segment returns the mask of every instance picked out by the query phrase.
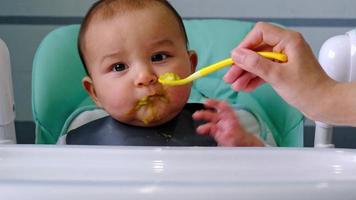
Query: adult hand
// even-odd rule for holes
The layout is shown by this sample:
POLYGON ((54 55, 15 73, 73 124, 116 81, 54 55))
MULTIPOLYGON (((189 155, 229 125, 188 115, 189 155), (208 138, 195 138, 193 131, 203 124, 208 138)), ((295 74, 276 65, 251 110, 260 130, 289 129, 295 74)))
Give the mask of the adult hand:
POLYGON ((320 104, 320 100, 328 101, 327 91, 336 86, 336 82, 329 78, 320 66, 311 49, 300 33, 284 29, 267 23, 259 22, 238 46, 231 53, 234 64, 224 77, 225 81, 232 84, 232 88, 236 90, 251 91, 260 85, 264 82, 268 82, 283 99, 300 110, 309 118, 316 119, 320 118, 320 106, 314 106, 320 104), (257 54, 256 51, 267 51, 282 52, 288 56, 288 62, 281 63, 267 59, 257 54))

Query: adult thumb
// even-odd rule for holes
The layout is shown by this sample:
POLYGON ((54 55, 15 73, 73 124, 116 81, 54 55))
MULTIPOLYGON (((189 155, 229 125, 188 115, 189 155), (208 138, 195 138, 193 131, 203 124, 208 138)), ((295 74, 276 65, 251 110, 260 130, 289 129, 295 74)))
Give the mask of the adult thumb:
POLYGON ((261 56, 254 51, 248 49, 236 48, 231 52, 232 61, 233 60, 235 64, 236 65, 249 72, 258 76, 266 81, 268 80, 269 73, 271 73, 274 64, 273 61, 272 61, 261 56))

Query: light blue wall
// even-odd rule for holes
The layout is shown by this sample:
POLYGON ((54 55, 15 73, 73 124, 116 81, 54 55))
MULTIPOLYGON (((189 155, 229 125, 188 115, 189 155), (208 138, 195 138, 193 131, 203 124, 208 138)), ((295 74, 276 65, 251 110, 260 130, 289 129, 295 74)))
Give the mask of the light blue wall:
MULTIPOLYGON (((255 0, 172 0, 170 1, 185 18, 229 18, 251 20, 256 20, 263 19, 279 23, 303 33, 306 39, 311 45, 316 55, 323 41, 334 35, 341 34, 356 27, 356 1, 352 0, 316 0, 312 1, 308 0, 298 0, 294 1, 286 0, 271 0, 267 1, 255 0)), ((33 55, 37 46, 41 40, 47 33, 60 25, 60 23, 72 22, 80 19, 94 0, 0 0, 0 36, 7 44, 11 53, 12 71, 13 75, 15 100, 16 105, 17 121, 32 121, 31 106, 31 76, 33 55)))

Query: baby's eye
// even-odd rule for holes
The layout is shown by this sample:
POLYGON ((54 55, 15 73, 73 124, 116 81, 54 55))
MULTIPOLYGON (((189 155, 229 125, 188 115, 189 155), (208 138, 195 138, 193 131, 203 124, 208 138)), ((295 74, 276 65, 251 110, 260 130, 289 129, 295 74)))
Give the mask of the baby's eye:
POLYGON ((116 72, 120 72, 125 70, 129 67, 125 64, 123 63, 116 63, 112 65, 112 71, 116 72))
POLYGON ((164 60, 168 58, 168 55, 163 53, 159 53, 157 54, 156 54, 152 56, 151 57, 151 61, 154 62, 159 62, 164 60))

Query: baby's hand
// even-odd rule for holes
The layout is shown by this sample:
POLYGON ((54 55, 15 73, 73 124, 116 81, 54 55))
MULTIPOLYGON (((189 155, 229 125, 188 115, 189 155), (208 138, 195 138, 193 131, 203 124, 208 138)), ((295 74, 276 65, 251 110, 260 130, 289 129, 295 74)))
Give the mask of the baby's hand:
POLYGON ((247 132, 241 125, 235 112, 226 102, 222 101, 215 100, 209 99, 204 103, 206 107, 212 109, 196 111, 193 115, 193 119, 198 120, 204 120, 208 122, 202 125, 197 128, 197 132, 200 134, 208 134, 212 136, 218 144, 220 146, 264 146, 264 144, 257 138, 253 135, 247 132))

